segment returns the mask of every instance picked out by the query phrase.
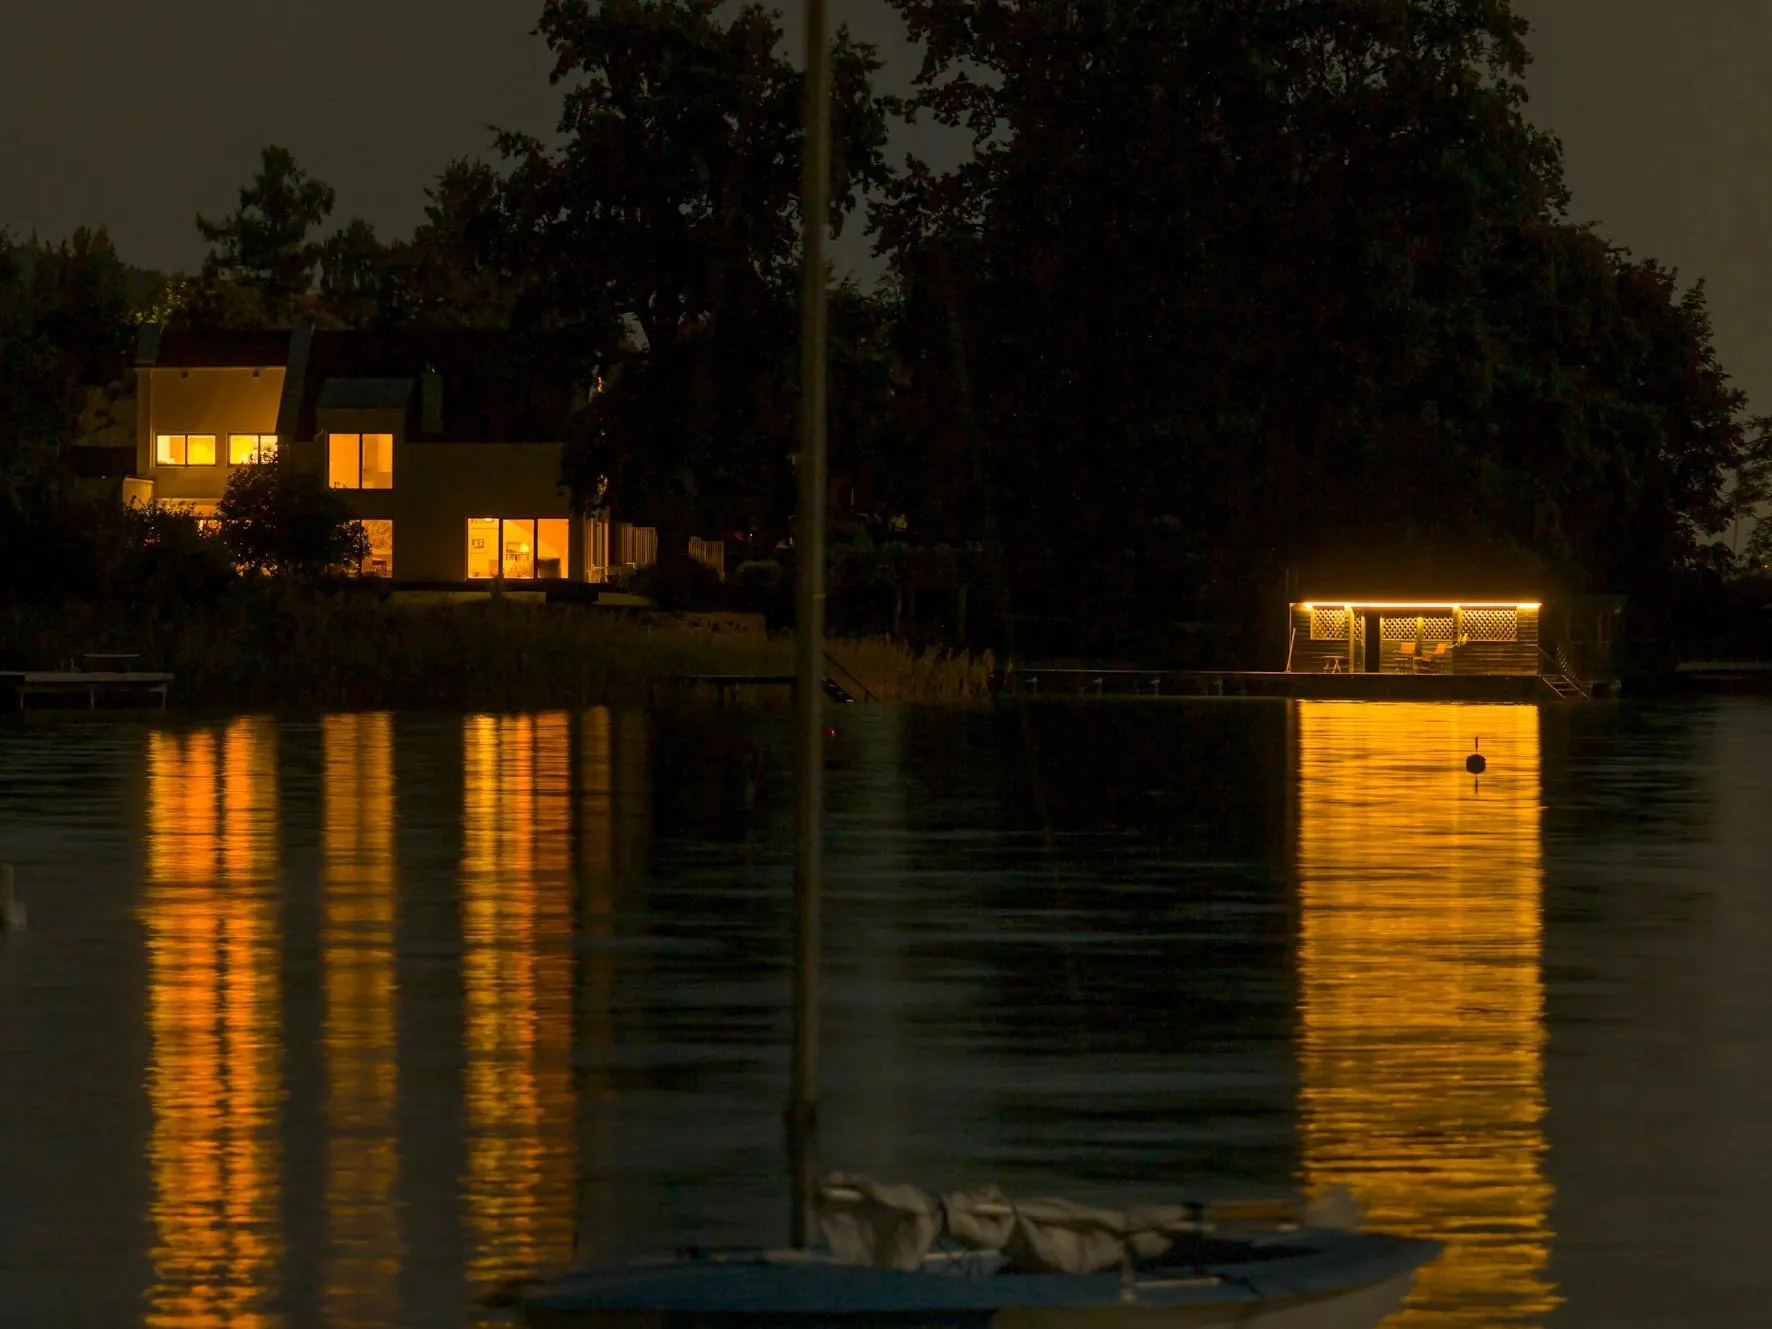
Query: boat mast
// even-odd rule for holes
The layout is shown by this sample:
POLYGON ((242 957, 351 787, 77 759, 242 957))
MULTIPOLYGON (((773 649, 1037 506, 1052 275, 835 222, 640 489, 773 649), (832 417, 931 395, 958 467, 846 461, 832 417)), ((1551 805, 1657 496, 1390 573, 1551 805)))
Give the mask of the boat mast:
POLYGON ((794 1041, 792 1057, 792 1094, 787 1116, 792 1195, 790 1242, 799 1249, 808 1245, 813 1228, 813 1185, 817 1166, 822 773, 823 761, 822 698, 825 587, 826 411, 826 283, 824 243, 828 211, 830 148, 830 65, 826 42, 825 0, 805 0, 806 91, 802 199, 802 296, 800 441, 796 527, 797 604, 795 718, 798 769, 794 901, 794 1041))

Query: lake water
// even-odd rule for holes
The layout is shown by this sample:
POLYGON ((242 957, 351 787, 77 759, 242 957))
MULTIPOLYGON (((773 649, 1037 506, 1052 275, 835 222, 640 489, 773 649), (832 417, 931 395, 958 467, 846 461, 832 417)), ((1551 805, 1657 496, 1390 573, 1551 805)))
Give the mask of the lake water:
MULTIPOLYGON (((957 712, 845 707, 829 744, 825 1151, 830 1165, 938 1186, 996 1179, 1008 1188, 1104 1199, 1354 1188, 1377 1225, 1447 1241, 1398 1326, 1660 1326, 1762 1322, 1772 1267, 1772 705, 1736 700, 1676 708, 1150 701, 957 712)), ((512 716, 354 715, 0 726, 0 859, 15 862, 31 929, 0 941, 0 1324, 26 1326, 462 1326, 484 1284, 538 1265, 687 1244, 782 1240, 789 929, 789 756, 784 712, 590 712, 512 716)))

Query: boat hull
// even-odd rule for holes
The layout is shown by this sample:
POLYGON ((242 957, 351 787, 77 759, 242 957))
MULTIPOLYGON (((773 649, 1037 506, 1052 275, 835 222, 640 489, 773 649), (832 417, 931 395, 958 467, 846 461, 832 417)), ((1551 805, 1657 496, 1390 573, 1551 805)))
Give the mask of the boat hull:
POLYGON ((1023 1307, 1000 1310, 873 1312, 775 1312, 624 1310, 613 1308, 529 1307, 522 1322, 537 1329, 763 1329, 766 1325, 789 1329, 929 1329, 1233 1329, 1373 1329, 1405 1304, 1414 1276, 1407 1273, 1363 1287, 1273 1302, 1194 1306, 1127 1306, 1044 1308, 1023 1307))
POLYGON ((799 1329, 1206 1329, 1240 1325, 1258 1329, 1371 1329, 1404 1304, 1416 1269, 1439 1253, 1437 1243, 1372 1234, 1296 1231, 1250 1246, 1251 1258, 1203 1267, 1142 1269, 1131 1281, 1116 1273, 1090 1275, 900 1271, 852 1267, 814 1260, 788 1261, 762 1254, 584 1271, 530 1290, 521 1300, 522 1322, 535 1329, 761 1329, 765 1326, 799 1329))

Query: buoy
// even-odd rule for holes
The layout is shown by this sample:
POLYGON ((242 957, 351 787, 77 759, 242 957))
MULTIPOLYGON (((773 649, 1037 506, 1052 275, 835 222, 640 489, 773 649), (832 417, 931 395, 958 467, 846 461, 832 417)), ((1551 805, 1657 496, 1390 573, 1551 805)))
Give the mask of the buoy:
MULTIPOLYGON (((1468 772, 1475 774, 1481 774, 1486 768, 1486 761, 1479 751, 1475 751, 1467 757, 1465 765, 1468 772)), ((1474 746, 1480 748, 1480 738, 1475 740, 1474 746)))
POLYGON ((12 864, 0 863, 0 931, 23 932, 26 925, 26 912, 23 903, 17 900, 14 892, 15 874, 12 864))

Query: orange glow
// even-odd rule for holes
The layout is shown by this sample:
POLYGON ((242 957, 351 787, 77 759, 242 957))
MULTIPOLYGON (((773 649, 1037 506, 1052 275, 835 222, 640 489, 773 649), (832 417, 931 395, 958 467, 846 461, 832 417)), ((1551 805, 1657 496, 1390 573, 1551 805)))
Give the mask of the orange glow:
POLYGON ((572 1079, 573 944, 569 718, 563 713, 538 716, 472 716, 463 723, 463 970, 466 1034, 465 1092, 468 1132, 464 1227, 469 1246, 468 1281, 477 1286, 568 1260, 576 1218, 576 1100, 572 1079))
POLYGON ((1548 1276, 1551 1188, 1544 1172, 1544 997, 1541 971, 1542 887, 1539 715, 1533 707, 1297 702, 1303 1182, 1311 1192, 1345 1183, 1366 1203, 1373 1227, 1441 1238, 1448 1250, 1418 1276, 1409 1308, 1386 1329, 1438 1329, 1541 1322, 1560 1301, 1548 1276), (1474 782, 1462 762, 1479 737, 1489 772, 1474 782))
POLYGON ((1323 604, 1347 609, 1396 610, 1516 609, 1523 611, 1536 611, 1542 607, 1541 602, 1460 600, 1456 602, 1410 601, 1345 600, 1332 597, 1326 597, 1298 607, 1309 613, 1316 605, 1323 604))
POLYGON ((152 1192, 148 1216, 156 1232, 146 1322, 157 1329, 261 1328, 275 1322, 261 1307, 275 1290, 281 1264, 278 1106, 281 1095, 280 939, 275 888, 278 858, 275 729, 268 719, 235 720, 222 731, 150 733, 147 754, 147 880, 142 914, 146 935, 150 1051, 146 1085, 152 1117, 148 1147, 152 1192))
POLYGON ((398 1323, 397 1281, 404 1252, 395 1192, 398 1170, 396 1082, 394 796, 391 717, 384 713, 324 716, 321 726, 324 757, 322 945, 327 1144, 325 1202, 329 1231, 322 1287, 328 1325, 349 1329, 398 1323))

